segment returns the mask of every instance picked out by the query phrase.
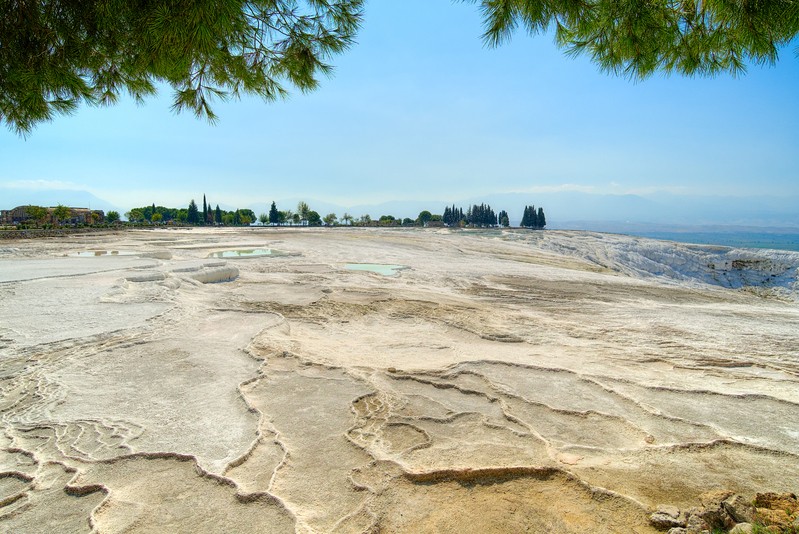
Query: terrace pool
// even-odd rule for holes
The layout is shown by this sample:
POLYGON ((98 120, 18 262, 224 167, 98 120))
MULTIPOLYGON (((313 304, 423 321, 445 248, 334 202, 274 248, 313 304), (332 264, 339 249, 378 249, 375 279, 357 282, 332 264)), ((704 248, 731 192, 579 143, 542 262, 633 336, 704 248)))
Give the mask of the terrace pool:
POLYGON ((401 270, 407 269, 407 266, 400 265, 382 264, 360 263, 351 263, 345 264, 344 268, 348 270, 372 272, 386 276, 397 276, 401 270))
POLYGON ((208 255, 209 258, 222 258, 226 259, 245 258, 265 256, 282 256, 288 254, 272 249, 265 249, 260 248, 256 249, 252 249, 230 250, 213 252, 208 255))

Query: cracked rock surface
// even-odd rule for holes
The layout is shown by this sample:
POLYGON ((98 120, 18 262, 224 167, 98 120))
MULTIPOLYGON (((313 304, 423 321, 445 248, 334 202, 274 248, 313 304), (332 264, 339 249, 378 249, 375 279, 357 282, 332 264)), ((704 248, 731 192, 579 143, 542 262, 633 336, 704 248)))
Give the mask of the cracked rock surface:
POLYGON ((699 505, 709 491, 721 488, 739 495, 799 490, 799 254, 725 250, 590 233, 392 229, 210 229, 91 234, 0 244, 0 532, 36 532, 657 532, 649 517, 654 511, 658 528, 684 528, 683 510, 699 505), (271 248, 281 254, 237 259, 209 259, 215 251, 271 248), (345 269, 349 263, 402 265, 394 276, 345 269), (125 255, 74 256, 90 250, 125 250, 125 255))

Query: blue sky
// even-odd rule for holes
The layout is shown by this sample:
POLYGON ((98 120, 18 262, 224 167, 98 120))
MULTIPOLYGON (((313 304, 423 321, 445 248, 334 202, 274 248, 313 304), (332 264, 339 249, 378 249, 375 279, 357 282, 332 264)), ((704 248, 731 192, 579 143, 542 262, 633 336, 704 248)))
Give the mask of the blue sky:
POLYGON ((521 33, 500 48, 488 49, 481 42, 482 24, 475 5, 447 0, 369 0, 357 46, 333 60, 337 71, 312 94, 293 93, 289 100, 267 104, 255 98, 215 104, 222 121, 214 127, 188 114, 175 115, 168 111, 172 98, 168 87, 141 108, 126 100, 113 108, 85 108, 39 127, 25 140, 5 129, 0 132, 0 188, 86 189, 124 209, 153 202, 178 207, 205 194, 215 202, 235 207, 285 198, 321 199, 346 206, 405 199, 459 199, 496 193, 574 190, 596 193, 651 193, 661 191, 691 195, 799 195, 799 62, 793 49, 785 49, 776 67, 751 66, 744 77, 689 78, 657 76, 638 83, 600 73, 586 58, 567 59, 548 36, 529 37, 521 33))

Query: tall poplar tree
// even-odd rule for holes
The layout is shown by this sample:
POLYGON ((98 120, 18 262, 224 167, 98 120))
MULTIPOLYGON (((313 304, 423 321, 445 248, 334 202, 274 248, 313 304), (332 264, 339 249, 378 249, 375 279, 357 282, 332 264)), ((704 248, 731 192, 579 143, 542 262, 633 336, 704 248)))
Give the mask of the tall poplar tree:
POLYGON ((280 221, 280 215, 276 205, 275 201, 273 201, 270 208, 268 221, 269 220, 270 224, 278 224, 280 221))
POLYGON ((199 224, 199 212, 198 207, 193 198, 189 203, 188 209, 187 222, 190 224, 199 224))

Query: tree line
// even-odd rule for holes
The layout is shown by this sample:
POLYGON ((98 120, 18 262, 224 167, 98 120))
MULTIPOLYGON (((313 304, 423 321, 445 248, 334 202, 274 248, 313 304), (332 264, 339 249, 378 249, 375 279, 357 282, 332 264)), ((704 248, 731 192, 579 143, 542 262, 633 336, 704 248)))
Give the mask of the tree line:
MULTIPOLYGON (((289 225, 314 226, 378 226, 382 227, 439 225, 443 226, 484 228, 495 227, 510 227, 509 213, 501 209, 498 213, 488 204, 484 203, 471 205, 465 210, 455 205, 446 206, 442 214, 434 214, 428 210, 422 210, 415 219, 398 217, 386 214, 374 219, 368 213, 356 218, 346 212, 339 218, 334 212, 322 216, 305 202, 301 200, 295 209, 279 210, 274 200, 268 212, 257 215, 250 209, 222 210, 217 204, 214 208, 204 195, 201 207, 192 198, 186 208, 170 208, 153 205, 134 208, 125 214, 129 222, 134 223, 209 225, 235 226, 257 224, 279 226, 289 225)), ((525 206, 524 213, 520 226, 529 228, 542 229, 547 225, 543 207, 525 206)))
POLYGON ((530 228, 543 229, 546 225, 546 219, 543 208, 539 207, 537 212, 534 206, 525 206, 520 226, 530 228))

